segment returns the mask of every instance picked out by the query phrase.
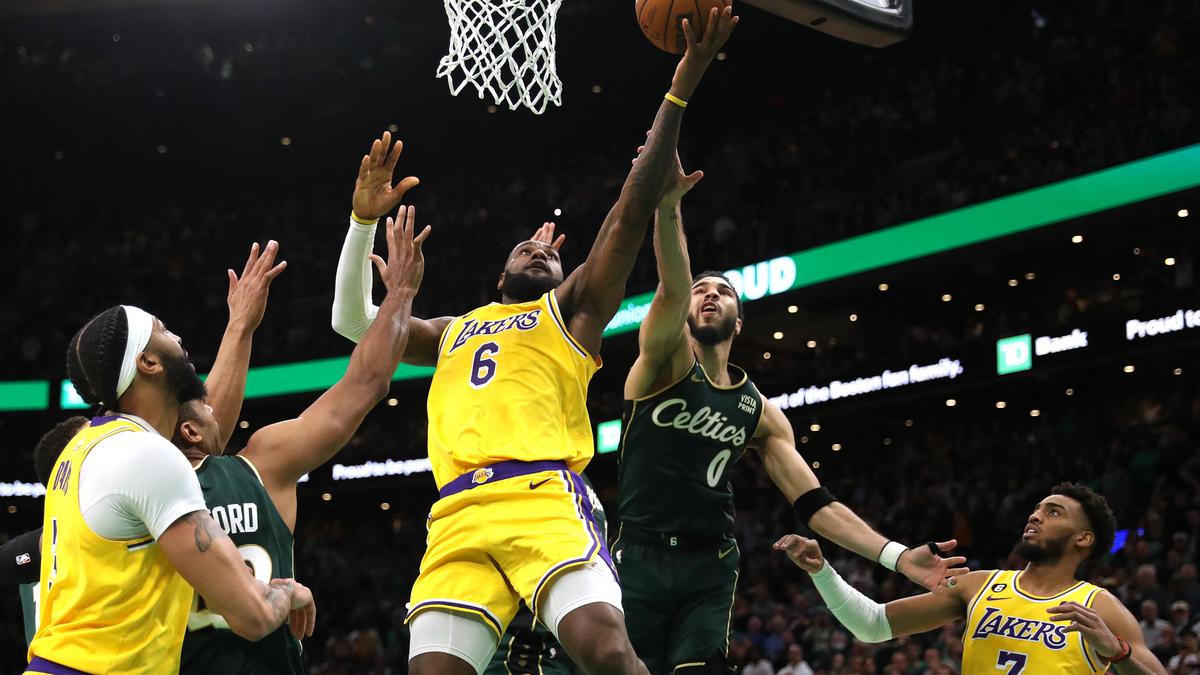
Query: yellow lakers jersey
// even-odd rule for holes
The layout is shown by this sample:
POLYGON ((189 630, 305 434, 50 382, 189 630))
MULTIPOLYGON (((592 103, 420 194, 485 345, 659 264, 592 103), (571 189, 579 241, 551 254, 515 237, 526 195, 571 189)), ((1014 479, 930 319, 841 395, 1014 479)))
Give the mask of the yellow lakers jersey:
POLYGON ((428 397, 428 447, 435 480, 439 488, 456 477, 475 469, 506 460, 534 461, 557 460, 566 462, 574 472, 581 472, 593 456, 593 438, 586 406, 587 386, 600 364, 568 332, 553 290, 535 301, 515 304, 490 303, 450 322, 441 337, 437 362, 428 397))
POLYGON ((1036 596, 1020 588, 1020 571, 994 571, 968 607, 962 664, 962 675, 999 673, 1003 675, 1089 674, 1107 671, 1107 666, 1083 640, 1078 632, 1066 633, 1068 621, 1052 621, 1048 610, 1063 602, 1071 601, 1090 607, 1101 588, 1082 581, 1059 594, 1049 597, 1036 596))
POLYGON ((151 536, 133 541, 108 540, 94 533, 86 523, 79 508, 79 479, 82 462, 99 442, 122 433, 147 433, 139 424, 121 417, 96 418, 69 442, 54 466, 51 483, 47 486, 41 550, 39 625, 28 653, 95 675, 178 673, 182 642, 192 595, 192 589, 169 563, 151 536))

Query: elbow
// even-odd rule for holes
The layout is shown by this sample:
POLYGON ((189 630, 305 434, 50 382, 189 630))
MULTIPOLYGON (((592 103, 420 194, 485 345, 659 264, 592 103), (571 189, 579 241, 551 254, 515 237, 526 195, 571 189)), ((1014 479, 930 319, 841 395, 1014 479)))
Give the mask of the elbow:
POLYGON ((226 615, 226 620, 231 630, 244 639, 255 642, 261 640, 273 632, 278 626, 274 624, 269 608, 265 603, 261 603, 253 610, 249 611, 247 615, 237 617, 226 615))

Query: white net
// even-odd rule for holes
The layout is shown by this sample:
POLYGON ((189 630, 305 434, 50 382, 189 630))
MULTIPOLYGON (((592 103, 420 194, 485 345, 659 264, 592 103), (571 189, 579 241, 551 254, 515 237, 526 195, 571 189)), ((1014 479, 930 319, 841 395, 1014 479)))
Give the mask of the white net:
POLYGON ((550 103, 561 106, 562 84, 556 72, 555 55, 555 21, 562 0, 444 0, 450 31, 449 52, 438 65, 437 76, 446 78, 452 95, 457 95, 469 84, 474 85, 481 100, 488 94, 497 105, 506 105, 514 111, 520 104, 540 115, 550 103))

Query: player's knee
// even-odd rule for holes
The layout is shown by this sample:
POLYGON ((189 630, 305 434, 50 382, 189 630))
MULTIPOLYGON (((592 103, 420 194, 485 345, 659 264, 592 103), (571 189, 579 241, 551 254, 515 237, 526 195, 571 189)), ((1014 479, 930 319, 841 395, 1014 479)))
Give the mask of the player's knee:
POLYGON ((636 672, 637 658, 628 640, 613 639, 611 640, 596 640, 585 646, 578 657, 572 656, 583 671, 589 675, 621 675, 636 672))

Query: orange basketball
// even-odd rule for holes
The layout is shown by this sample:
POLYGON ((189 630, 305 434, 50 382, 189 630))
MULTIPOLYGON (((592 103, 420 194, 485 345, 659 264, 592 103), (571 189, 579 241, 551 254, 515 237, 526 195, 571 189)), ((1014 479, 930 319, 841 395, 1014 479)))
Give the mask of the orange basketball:
POLYGON ((643 33, 650 42, 660 49, 673 54, 683 54, 686 49, 686 39, 682 27, 682 20, 686 18, 698 39, 702 35, 712 8, 722 8, 725 4, 720 0, 635 0, 635 10, 638 23, 643 33))

